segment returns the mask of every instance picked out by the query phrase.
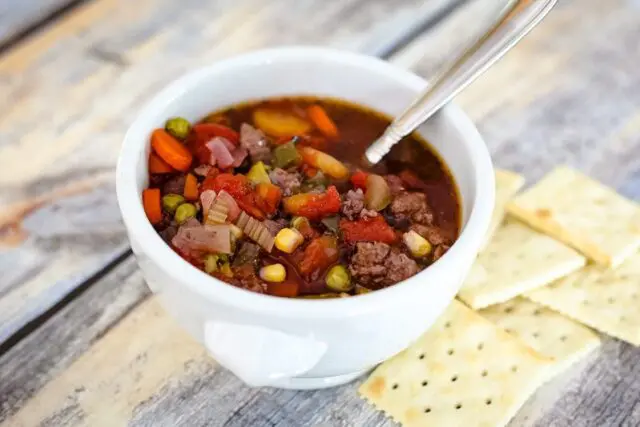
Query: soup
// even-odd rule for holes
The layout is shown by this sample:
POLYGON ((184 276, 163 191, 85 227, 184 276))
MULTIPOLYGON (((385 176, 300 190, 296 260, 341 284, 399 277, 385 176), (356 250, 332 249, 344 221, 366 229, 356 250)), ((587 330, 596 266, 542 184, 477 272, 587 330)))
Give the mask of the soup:
POLYGON ((230 284, 250 291, 285 297, 320 298, 347 297, 394 285, 414 275, 442 257, 458 237, 460 218, 459 197, 451 174, 439 158, 417 134, 406 137, 376 166, 369 169, 362 160, 363 151, 379 136, 390 122, 388 118, 366 108, 339 100, 321 98, 291 97, 252 102, 213 112, 194 125, 180 117, 167 119, 165 129, 156 129, 150 137, 152 150, 149 159, 149 187, 143 191, 142 199, 147 216, 160 235, 181 257, 206 273, 230 284))

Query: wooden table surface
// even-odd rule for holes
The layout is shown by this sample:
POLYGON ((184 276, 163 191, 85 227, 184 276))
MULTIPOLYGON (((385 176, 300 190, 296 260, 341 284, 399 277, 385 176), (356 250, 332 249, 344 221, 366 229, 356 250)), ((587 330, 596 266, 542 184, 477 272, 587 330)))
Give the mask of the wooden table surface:
MULTIPOLYGON (((113 174, 120 141, 136 110, 160 87, 187 70, 243 51, 285 44, 327 45, 378 55, 428 78, 465 42, 459 37, 478 25, 496 0, 295 0, 139 0, 134 3, 127 0, 1 0, 0 9, 0 207, 0 426, 202 426, 387 426, 394 425, 356 396, 356 383, 328 390, 303 392, 247 388, 215 362, 167 316, 147 288, 131 255, 115 201, 113 174)), ((553 12, 527 39, 456 99, 478 125, 488 143, 498 166, 523 172, 531 182, 559 163, 569 164, 614 187, 630 198, 640 200, 640 2, 636 0, 561 0, 553 12)), ((606 337, 599 351, 538 391, 511 422, 515 426, 640 426, 640 350, 606 337)))

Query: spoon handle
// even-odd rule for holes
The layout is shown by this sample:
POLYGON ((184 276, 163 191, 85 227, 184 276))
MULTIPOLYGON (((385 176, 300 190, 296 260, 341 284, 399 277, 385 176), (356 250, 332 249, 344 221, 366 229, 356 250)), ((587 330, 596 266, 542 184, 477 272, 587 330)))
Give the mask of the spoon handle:
POLYGON ((366 159, 372 164, 377 164, 401 138, 409 134, 441 108, 498 60, 538 24, 553 7, 558 0, 509 0, 497 19, 482 37, 453 62, 445 72, 436 77, 421 95, 402 113, 396 118, 380 137, 365 152, 366 159))

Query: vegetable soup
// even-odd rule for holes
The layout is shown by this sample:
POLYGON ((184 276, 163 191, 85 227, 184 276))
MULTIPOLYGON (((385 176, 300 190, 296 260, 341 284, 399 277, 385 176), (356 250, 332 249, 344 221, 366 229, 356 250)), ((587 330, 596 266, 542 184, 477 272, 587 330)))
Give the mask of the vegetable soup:
POLYGON ((347 297, 390 286, 414 275, 444 255, 458 237, 460 218, 459 198, 452 176, 437 155, 415 134, 405 138, 375 167, 369 169, 361 159, 364 151, 390 123, 389 119, 367 108, 334 99, 291 97, 252 102, 213 112, 196 124, 179 117, 168 119, 164 129, 157 129, 150 135, 152 151, 149 157, 149 187, 143 191, 142 200, 148 218, 163 239, 184 259, 205 272, 232 285, 256 292, 285 297, 320 298, 347 297))

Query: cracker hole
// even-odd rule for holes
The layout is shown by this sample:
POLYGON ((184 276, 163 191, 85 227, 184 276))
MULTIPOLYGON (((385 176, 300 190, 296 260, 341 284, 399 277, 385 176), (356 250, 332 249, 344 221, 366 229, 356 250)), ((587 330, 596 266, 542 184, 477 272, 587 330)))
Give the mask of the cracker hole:
POLYGON ((486 406, 487 405, 491 405, 492 404, 492 400, 491 398, 487 398, 485 401, 486 406))
POLYGON ((477 345, 477 349, 480 351, 483 350, 484 346, 484 345, 482 342, 477 345))
POLYGON ((423 380, 425 381, 422 381, 421 385, 424 387, 426 387, 428 385, 428 381, 427 380, 423 380))
POLYGON ((448 355, 452 355, 454 354, 454 350, 452 349, 448 349, 447 353, 448 355))
POLYGON ((511 367, 511 371, 514 373, 516 373, 518 371, 518 367, 515 365, 511 367))
POLYGON ((535 311, 534 309, 533 315, 536 316, 540 315, 541 314, 541 310, 540 309, 536 309, 535 311))
POLYGON ((537 332, 535 332, 531 335, 535 338, 538 338, 540 334, 537 332))
POLYGON ((450 328, 451 326, 451 322, 446 322, 444 326, 446 328, 450 328))
POLYGON ((613 304, 615 302, 615 298, 611 297, 610 296, 607 300, 607 301, 609 304, 613 304))
POLYGON ((455 409, 458 410, 462 408, 462 404, 461 403, 458 403, 455 405, 455 409))
POLYGON ((561 341, 564 342, 566 341, 568 337, 566 335, 562 335, 560 338, 561 341))
POLYGON ((392 389, 394 390, 398 389, 399 385, 396 383, 392 385, 392 389))
POLYGON ((631 296, 632 299, 636 299, 638 298, 638 294, 636 293, 632 293, 631 296))
POLYGON ((586 299, 582 301, 582 303, 584 306, 588 306, 590 304, 588 300, 587 301, 586 299))
POLYGON ((458 380, 458 376, 456 375, 455 375, 451 377, 451 382, 456 382, 458 380))
POLYGON ((420 354, 418 358, 420 359, 418 360, 423 360, 425 358, 425 354, 423 353, 421 354, 420 354))
POLYGON ((623 274, 619 276, 620 280, 624 280, 625 281, 629 279, 629 276, 625 274, 623 274))
POLYGON ((487 370, 483 370, 481 373, 482 378, 483 377, 486 377, 488 375, 488 371, 487 370))
POLYGON ((424 413, 429 413, 431 412, 431 408, 428 407, 424 409, 424 413))
POLYGON ((620 319, 621 322, 624 322, 628 319, 624 316, 621 316, 620 319))
POLYGON ((505 328, 505 331, 508 333, 512 333, 513 331, 509 328, 505 328))
POLYGON ((504 312, 508 314, 509 313, 513 312, 513 308, 512 307, 509 307, 505 308, 504 312))

